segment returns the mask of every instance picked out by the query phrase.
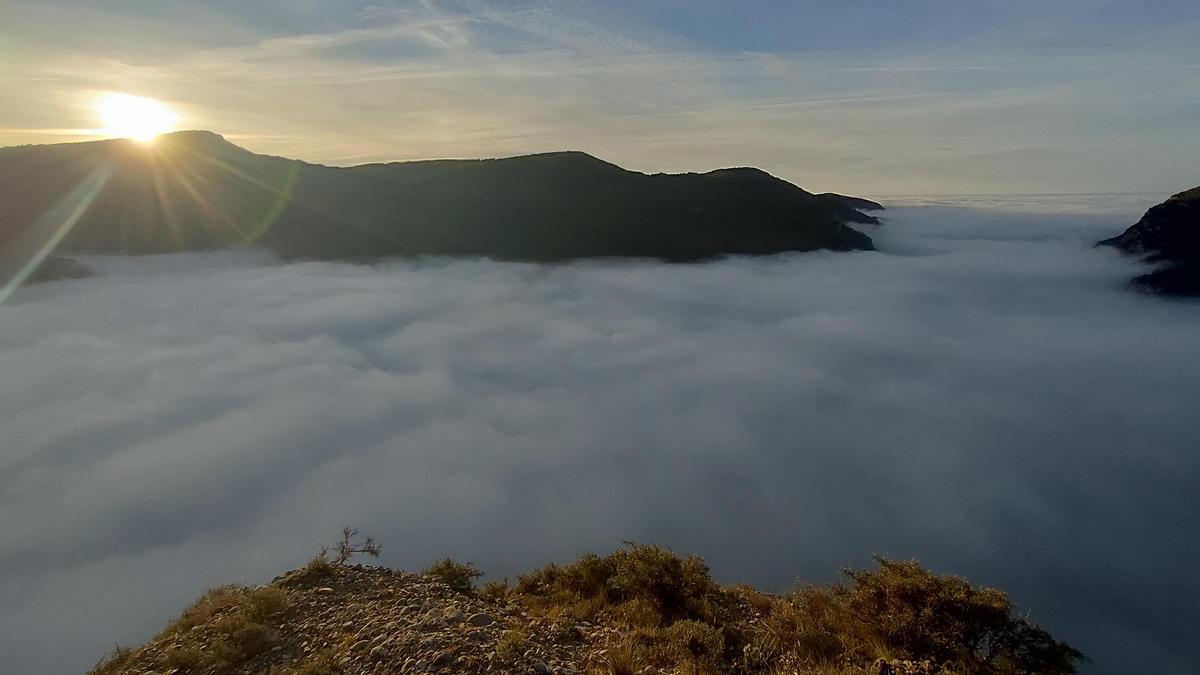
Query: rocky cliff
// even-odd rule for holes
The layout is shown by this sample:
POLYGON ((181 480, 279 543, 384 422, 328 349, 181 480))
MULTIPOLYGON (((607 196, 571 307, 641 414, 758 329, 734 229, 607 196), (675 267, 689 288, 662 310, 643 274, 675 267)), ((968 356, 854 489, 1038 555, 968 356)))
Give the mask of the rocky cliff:
POLYGON ((1140 288, 1157 293, 1184 296, 1200 296, 1200 186, 1177 194, 1160 204, 1153 207, 1135 224, 1118 236, 1101 241, 1097 245, 1112 246, 1160 266, 1155 271, 1136 277, 1132 282, 1140 288))

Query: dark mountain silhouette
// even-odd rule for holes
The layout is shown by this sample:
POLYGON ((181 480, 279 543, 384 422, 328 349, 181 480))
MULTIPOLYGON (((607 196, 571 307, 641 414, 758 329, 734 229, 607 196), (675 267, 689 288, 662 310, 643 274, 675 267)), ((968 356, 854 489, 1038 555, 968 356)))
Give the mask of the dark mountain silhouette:
POLYGON ((849 208, 861 211, 875 211, 884 210, 883 206, 876 202, 862 198, 842 195, 834 193, 819 193, 817 197, 836 201, 849 208))
POLYGON ((91 276, 92 272, 89 267, 74 259, 58 256, 49 256, 42 261, 26 280, 33 283, 56 280, 85 278, 91 276))
POLYGON ((1127 253, 1142 256, 1147 262, 1163 263, 1159 269, 1132 279, 1136 286, 1153 292, 1171 295, 1192 296, 1200 295, 1200 186, 1177 194, 1160 204, 1151 208, 1139 221, 1120 235, 1101 241, 1098 245, 1113 246, 1127 253))
POLYGON ((685 261, 732 254, 768 254, 786 251, 873 249, 871 238, 844 224, 878 222, 855 208, 878 205, 836 195, 815 195, 752 167, 725 169, 702 174, 648 175, 630 171, 577 151, 498 159, 417 161, 336 168, 252 153, 211 132, 193 131, 165 135, 150 144, 119 140, 0 149, 0 202, 6 206, 0 225, 0 247, 19 257, 64 234, 56 250, 135 254, 201 250, 255 244, 287 257, 323 259, 365 259, 401 255, 463 255, 515 260, 551 261, 600 256, 633 256, 685 261), (62 224, 78 218, 68 233, 62 224))

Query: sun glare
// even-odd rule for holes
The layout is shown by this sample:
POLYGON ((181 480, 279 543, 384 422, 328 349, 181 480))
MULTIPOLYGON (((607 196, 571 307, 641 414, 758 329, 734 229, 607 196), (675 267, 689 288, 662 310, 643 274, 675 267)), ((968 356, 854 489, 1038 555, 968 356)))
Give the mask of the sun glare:
POLYGON ((147 143, 157 136, 174 130, 178 120, 177 116, 161 103, 153 99, 125 94, 108 94, 101 97, 96 104, 96 109, 104 125, 103 132, 110 136, 135 139, 147 143))

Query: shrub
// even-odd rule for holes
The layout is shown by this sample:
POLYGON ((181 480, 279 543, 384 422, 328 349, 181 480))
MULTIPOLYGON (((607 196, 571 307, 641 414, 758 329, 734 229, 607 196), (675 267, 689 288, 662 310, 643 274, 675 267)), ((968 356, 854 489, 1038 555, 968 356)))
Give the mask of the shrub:
POLYGON ((612 613, 613 619, 618 623, 630 628, 654 628, 660 626, 663 622, 663 617, 656 603, 642 598, 634 598, 614 606, 612 613))
POLYGON ((662 632, 665 653, 676 663, 689 665, 691 671, 697 675, 701 673, 720 673, 724 646, 724 638, 720 630, 704 623, 684 619, 671 625, 662 632))
POLYGON ((597 620, 601 612, 605 609, 606 603, 603 597, 597 596, 598 597, 584 598, 576 600, 570 605, 568 613, 573 618, 579 621, 589 622, 593 622, 597 620))
POLYGON ((614 572, 610 559, 588 553, 573 563, 564 567, 559 567, 552 564, 519 579, 518 588, 521 592, 542 593, 558 593, 570 596, 586 598, 606 594, 609 582, 614 572))
POLYGON ((327 557, 332 552, 331 564, 338 566, 344 565, 357 555, 366 555, 374 558, 380 555, 382 547, 377 544, 371 536, 358 540, 359 530, 348 527, 343 527, 340 540, 331 546, 323 546, 319 557, 327 557))
POLYGON ((376 557, 380 555, 382 547, 376 543, 372 537, 359 538, 359 530, 344 526, 339 540, 331 545, 322 545, 320 551, 306 563, 299 576, 302 581, 316 581, 333 575, 337 568, 345 565, 356 556, 361 555, 376 557))
POLYGON ((236 661, 251 658, 267 651, 278 640, 278 634, 272 629, 262 624, 250 622, 239 616, 240 620, 230 621, 227 625, 217 627, 224 634, 223 639, 229 649, 230 661, 236 661))
POLYGON ((210 652, 195 646, 188 646, 170 650, 165 656, 165 663, 169 668, 185 673, 195 672, 211 666, 222 666, 228 663, 227 654, 228 650, 225 644, 218 644, 210 652))
POLYGON ((507 579, 490 581, 482 585, 478 592, 478 596, 484 600, 498 604, 505 602, 509 592, 507 579))
POLYGON ((643 667, 642 663, 638 661, 635 651, 630 645, 623 643, 609 646, 603 659, 600 663, 594 665, 588 669, 588 675, 635 675, 641 671, 643 667))
POLYGON ((279 634, 266 624, 277 618, 287 607, 287 593, 276 587, 266 586, 251 590, 244 587, 229 585, 212 589, 190 606, 159 635, 159 639, 173 638, 184 634, 199 626, 208 626, 211 631, 210 639, 203 649, 195 646, 184 646, 167 651, 162 657, 162 665, 184 672, 219 671, 263 653, 276 643, 279 634))
POLYGON ((609 598, 618 602, 635 599, 639 599, 655 605, 664 622, 669 623, 677 619, 699 617, 707 614, 704 607, 708 595, 715 589, 706 564, 697 556, 681 558, 667 549, 656 546, 629 543, 608 558, 613 573, 608 582, 609 598))
POLYGON ((470 563, 459 563, 449 558, 445 558, 434 563, 424 570, 425 574, 436 578, 454 590, 464 594, 472 594, 474 590, 474 580, 485 574, 470 563))
POLYGON ((275 587, 265 586, 246 593, 243 602, 244 611, 248 621, 261 623, 274 618, 287 608, 287 597, 284 591, 275 587))
POLYGON ((519 578, 513 593, 536 607, 563 606, 585 621, 593 618, 607 605, 623 623, 637 626, 668 625, 678 619, 708 620, 712 614, 711 602, 718 588, 711 580, 707 566, 700 558, 693 556, 682 558, 665 548, 628 542, 623 548, 606 557, 589 554, 566 566, 550 565, 519 578))
POLYGON ((640 671, 648 666, 691 675, 715 675, 730 670, 724 666, 725 641, 721 630, 705 623, 689 620, 682 620, 665 627, 633 628, 617 634, 607 646, 607 657, 601 665, 601 672, 619 673, 640 671))
POLYGON ((208 591, 191 605, 184 610, 182 614, 159 634, 157 640, 185 633, 194 627, 208 622, 213 616, 230 610, 238 605, 242 600, 246 590, 242 587, 235 585, 226 585, 213 588, 208 591))
POLYGON ((769 661, 775 661, 788 654, 804 655, 799 659, 810 664, 831 662, 847 656, 858 659, 874 658, 873 655, 859 654, 853 647, 857 639, 850 636, 860 627, 850 622, 845 608, 825 589, 806 587, 795 591, 787 598, 774 601, 748 639, 754 653, 769 661))
POLYGON ((929 662, 935 672, 944 668, 957 673, 1038 673, 1045 675, 1071 674, 1084 655, 1024 619, 1013 617, 1014 609, 1006 595, 996 589, 977 587, 958 577, 935 575, 911 561, 895 561, 877 556, 878 570, 845 570, 848 582, 830 587, 800 587, 775 604, 749 636, 749 651, 775 662, 785 660, 812 669, 827 669, 846 664, 867 664, 877 661, 929 662))
POLYGON ((1006 594, 994 588, 976 587, 960 577, 936 575, 922 568, 914 561, 895 561, 876 556, 877 571, 847 570, 844 574, 853 582, 849 587, 839 586, 833 590, 858 621, 867 626, 888 646, 900 652, 908 659, 927 659, 944 663, 956 663, 967 672, 987 672, 996 669, 1007 672, 1074 673, 1074 663, 1084 655, 1027 621, 1013 617, 1013 607, 1006 594))
POLYGON ((335 568, 328 558, 326 553, 322 552, 311 558, 306 564, 299 575, 302 580, 309 581, 315 581, 327 578, 334 574, 335 568))

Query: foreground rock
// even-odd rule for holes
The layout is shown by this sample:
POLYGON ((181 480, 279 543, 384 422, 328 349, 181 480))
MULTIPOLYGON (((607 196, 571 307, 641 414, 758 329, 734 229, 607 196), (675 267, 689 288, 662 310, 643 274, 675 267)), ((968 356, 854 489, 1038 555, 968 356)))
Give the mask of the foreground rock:
POLYGON ((0 201, 6 208, 0 227, 0 250, 46 236, 80 207, 83 213, 58 250, 132 254, 189 251, 256 245, 288 257, 312 259, 368 259, 389 256, 443 255, 538 261, 617 256, 687 261, 736 254, 764 254, 821 249, 844 251, 873 249, 870 237, 846 225, 878 221, 858 209, 879 205, 837 195, 815 195, 755 168, 731 168, 700 174, 644 174, 627 170, 581 152, 561 152, 502 159, 420 161, 337 168, 252 153, 209 131, 168 134, 147 145, 124 140, 0 148, 0 201))
POLYGON ((1136 286, 1157 293, 1182 296, 1200 296, 1200 186, 1175 195, 1151 209, 1136 223, 1119 236, 1101 241, 1098 245, 1113 246, 1127 253, 1140 256, 1148 262, 1161 263, 1161 268, 1132 280, 1136 286))
POLYGON ((956 672, 1071 674, 1082 655, 1022 618, 999 590, 973 587, 959 578, 935 576, 913 563, 880 559, 878 571, 847 571, 848 585, 803 588, 782 597, 713 582, 703 561, 651 546, 631 545, 605 557, 589 555, 565 567, 552 565, 522 576, 514 587, 495 582, 474 587, 475 568, 446 560, 421 575, 330 561, 322 557, 259 588, 223 587, 209 592, 147 645, 117 651, 92 673, 300 673, 512 673, 522 675, 642 674, 687 673, 697 675, 740 674, 945 675, 956 672))

